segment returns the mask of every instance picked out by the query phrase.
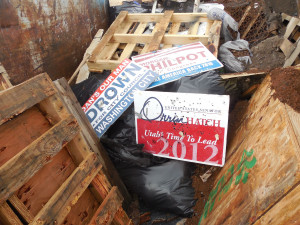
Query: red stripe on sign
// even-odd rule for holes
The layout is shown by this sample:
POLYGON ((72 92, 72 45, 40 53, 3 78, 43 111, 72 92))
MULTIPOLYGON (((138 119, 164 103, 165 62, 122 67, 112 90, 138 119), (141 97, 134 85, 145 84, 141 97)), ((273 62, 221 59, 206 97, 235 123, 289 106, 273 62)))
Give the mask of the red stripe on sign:
POLYGON ((82 107, 83 111, 86 112, 93 104, 99 97, 108 87, 121 72, 125 69, 128 64, 130 64, 131 60, 127 59, 124 59, 119 65, 107 78, 97 89, 94 93, 82 107))
POLYGON ((225 128, 217 126, 208 126, 196 124, 188 124, 158 121, 149 121, 141 119, 137 119, 137 138, 138 144, 144 144, 144 151, 163 157, 195 162, 206 164, 213 164, 222 165, 223 155, 225 150, 224 145, 224 138, 225 128))
POLYGON ((161 57, 165 55, 168 55, 176 53, 181 52, 192 49, 196 49, 205 48, 202 46, 190 47, 190 46, 188 47, 182 47, 178 48, 171 52, 172 51, 168 52, 163 52, 159 54, 154 54, 152 53, 153 55, 139 59, 135 60, 133 60, 137 63, 147 60, 152 58, 161 57))

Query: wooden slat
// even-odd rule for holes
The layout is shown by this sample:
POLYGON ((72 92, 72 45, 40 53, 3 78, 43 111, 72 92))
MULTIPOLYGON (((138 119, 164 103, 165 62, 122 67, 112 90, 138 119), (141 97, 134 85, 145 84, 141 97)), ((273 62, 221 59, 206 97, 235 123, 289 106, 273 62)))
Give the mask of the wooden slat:
POLYGON ((172 18, 173 11, 166 11, 164 14, 163 18, 161 20, 155 27, 155 31, 153 31, 153 36, 151 40, 147 46, 147 43, 140 54, 150 52, 156 50, 158 50, 160 46, 160 44, 166 32, 166 30, 170 22, 171 16, 172 18))
MULTIPOLYGON (((95 61, 100 60, 98 59, 104 60, 108 60, 112 58, 116 52, 119 46, 122 41, 115 43, 107 43, 107 44, 97 56, 96 55, 95 61)), ((116 28, 115 34, 126 34, 132 25, 133 24, 131 21, 125 20, 122 24, 121 23, 117 29, 116 28)))
POLYGON ((15 115, 17 115, 23 112, 29 108, 55 93, 55 89, 49 77, 45 74, 41 74, 29 80, 28 80, 21 84, 9 89, 0 92, 0 125, 15 115))
MULTIPOLYGON (((186 44, 195 42, 199 41, 203 43, 205 46, 208 42, 208 40, 209 36, 205 35, 189 35, 169 34, 165 34, 163 38, 162 39, 162 43, 165 44, 169 45, 174 44, 186 44)), ((113 42, 134 43, 150 43, 153 37, 152 34, 145 34, 141 35, 131 34, 115 34, 113 38, 112 39, 113 42)))
POLYGON ((29 222, 33 221, 34 217, 23 203, 14 193, 8 200, 18 212, 27 223, 31 223, 29 222))
POLYGON ((240 27, 248 15, 250 10, 251 10, 252 7, 250 5, 246 8, 245 12, 242 17, 240 21, 239 22, 238 27, 240 27))
POLYGON ((69 141, 73 139, 75 135, 79 132, 79 127, 73 116, 69 116, 69 118, 63 120, 49 130, 39 138, 37 139, 11 159, 3 165, 0 169, 0 179, 1 183, 0 196, 0 202, 7 199, 26 182, 41 168, 50 161, 53 156, 57 154, 69 141))
POLYGON ((280 44, 280 48, 284 54, 286 58, 289 58, 292 53, 295 49, 296 45, 289 40, 290 39, 285 38, 284 39, 281 45, 280 44))
POLYGON ((253 224, 256 225, 263 225, 268 224, 277 225, 298 224, 300 224, 300 218, 299 214, 300 210, 300 185, 296 185, 298 186, 295 188, 282 199, 272 208, 262 217, 257 221, 253 224))
MULTIPOLYGON (((172 23, 172 24, 168 33, 169 34, 177 34, 181 25, 181 23, 172 23)), ((170 48, 172 47, 172 44, 168 44, 168 45, 164 43, 163 49, 170 48)))
POLYGON ((249 76, 260 75, 264 75, 268 72, 266 71, 260 71, 252 72, 248 71, 250 72, 234 73, 229 74, 225 74, 219 75, 224 79, 228 79, 242 77, 249 76))
MULTIPOLYGON (((203 21, 202 19, 201 22, 206 22, 208 21, 207 17, 207 13, 173 13, 173 15, 170 22, 176 22, 174 23, 183 22, 192 22, 198 19, 198 17, 203 17, 203 21)), ((128 14, 128 20, 135 22, 160 22, 164 14, 162 13, 150 14, 140 13, 136 13, 134 14, 128 14)))
POLYGON ((75 170, 67 180, 63 184, 46 204, 30 224, 40 224, 38 225, 47 224, 61 224, 64 220, 67 215, 70 211, 72 206, 75 205, 78 200, 82 194, 97 174, 101 168, 99 161, 97 160, 97 156, 92 152, 75 170))
POLYGON ((127 11, 122 11, 118 16, 116 19, 112 24, 103 37, 101 41, 94 50, 89 60, 92 62, 96 60, 97 55, 102 51, 105 46, 110 40, 120 24, 124 21, 128 13, 127 11))
MULTIPOLYGON (((136 46, 136 43, 132 43, 134 44, 127 44, 121 55, 119 60, 122 61, 125 59, 130 57, 132 53, 132 52, 136 46)), ((139 35, 143 33, 147 25, 147 23, 143 22, 144 23, 140 23, 137 28, 135 32, 134 33, 135 35, 139 35)))
POLYGON ((258 11, 255 17, 253 17, 253 18, 248 26, 241 36, 241 39, 244 39, 247 35, 251 29, 252 27, 255 23, 258 18, 261 14, 261 11, 258 11))
POLYGON ((282 18, 282 22, 286 21, 284 20, 290 21, 292 17, 293 16, 289 16, 289 15, 285 13, 281 13, 282 18))
MULTIPOLYGON (((209 36, 208 41, 207 39, 205 43, 202 42, 208 49, 217 59, 218 55, 218 51, 220 40, 220 34, 222 23, 221 21, 214 21, 210 28, 208 36, 209 36)), ((209 25, 209 22, 208 23, 209 25)))
POLYGON ((69 112, 73 114, 78 122, 81 129, 81 133, 85 139, 87 144, 93 152, 97 154, 102 165, 107 175, 112 183, 117 186, 125 200, 125 203, 129 203, 131 198, 128 192, 117 171, 111 161, 107 153, 101 145, 97 136, 76 98, 73 92, 64 77, 54 82, 55 85, 58 90, 61 97, 65 104, 64 105, 68 108, 69 112))
POLYGON ((76 78, 77 74, 79 74, 78 75, 76 82, 77 83, 81 82, 78 79, 78 78, 83 81, 84 77, 88 76, 82 69, 85 65, 86 67, 86 62, 91 55, 94 50, 101 40, 101 39, 103 35, 104 30, 100 28, 94 37, 90 45, 86 50, 85 53, 81 62, 72 75, 68 82, 69 83, 70 83, 76 78))
POLYGON ((123 200, 118 191, 117 187, 113 187, 108 194, 105 199, 100 206, 92 219, 90 223, 90 225, 103 224, 105 224, 110 225, 113 220, 116 213, 120 207, 122 203, 123 200))
POLYGON ((292 17, 290 21, 287 26, 286 31, 284 35, 285 36, 283 37, 288 39, 296 27, 299 23, 300 20, 298 18, 292 17))
POLYGON ((23 225, 23 224, 17 216, 6 202, 5 202, 1 205, 0 206, 0 224, 3 225, 23 225))
POLYGON ((6 71, 2 64, 0 62, 0 91, 7 89, 13 86, 11 85, 13 84, 11 84, 9 76, 6 71))
POLYGON ((283 67, 286 67, 291 66, 299 55, 300 53, 300 40, 298 40, 297 46, 295 50, 291 53, 290 57, 288 58, 287 59, 285 62, 283 67))
POLYGON ((190 27, 188 31, 188 34, 191 35, 197 35, 197 33, 200 23, 201 18, 200 18, 194 22, 190 27))

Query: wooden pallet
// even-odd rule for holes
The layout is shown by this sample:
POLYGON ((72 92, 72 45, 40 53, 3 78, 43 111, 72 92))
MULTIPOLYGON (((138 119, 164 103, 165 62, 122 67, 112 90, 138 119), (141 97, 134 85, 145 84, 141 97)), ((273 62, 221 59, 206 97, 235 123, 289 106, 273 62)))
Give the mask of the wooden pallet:
POLYGON ((270 224, 274 225, 295 224, 300 224, 300 113, 295 111, 288 105, 281 102, 273 97, 274 91, 271 87, 271 77, 268 75, 251 99, 245 114, 244 114, 239 128, 235 131, 233 140, 227 144, 226 164, 218 174, 203 211, 200 225, 223 224, 237 225, 240 224, 252 224, 257 225, 270 224))
POLYGON ((128 14, 128 12, 122 11, 107 31, 100 42, 94 50, 87 63, 90 71, 99 72, 106 70, 114 70, 120 63, 123 59, 128 58, 134 53, 141 54, 164 48, 169 48, 175 45, 181 45, 200 41, 217 57, 220 35, 221 25, 221 21, 213 21, 208 19, 206 13, 174 13, 171 11, 166 11, 165 13, 155 14, 128 14), (177 33, 185 23, 190 23, 194 22, 193 26, 189 26, 188 35, 178 35, 177 33), (203 22, 207 22, 207 26, 205 35, 197 35, 198 26, 203 22), (149 23, 155 24, 152 34, 143 34, 146 28, 149 23))
POLYGON ((106 174, 104 167, 97 155, 88 144, 76 119, 66 108, 51 80, 46 74, 41 74, 19 85, 0 92, 0 224, 105 224, 111 224, 133 224, 122 208, 123 197, 118 188, 112 185, 106 174))
POLYGON ((284 67, 287 67, 293 65, 293 64, 298 57, 300 53, 300 31, 299 33, 300 25, 300 19, 295 17, 288 16, 288 15, 283 13, 282 16, 282 21, 284 24, 287 20, 289 22, 288 23, 285 34, 284 35, 284 39, 281 45, 280 44, 280 49, 282 50, 285 55, 286 59, 285 62, 284 67))

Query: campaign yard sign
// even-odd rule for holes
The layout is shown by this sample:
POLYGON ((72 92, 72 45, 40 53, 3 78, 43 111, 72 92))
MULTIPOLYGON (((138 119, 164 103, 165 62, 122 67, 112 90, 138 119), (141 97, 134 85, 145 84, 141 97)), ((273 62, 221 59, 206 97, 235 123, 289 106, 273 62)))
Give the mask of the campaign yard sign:
POLYGON ((96 132, 98 137, 101 137, 107 130, 121 115, 131 104, 133 101, 133 95, 135 91, 140 90, 145 90, 155 79, 159 75, 154 72, 135 63, 128 59, 125 59, 107 78, 99 87, 84 105, 82 108, 87 116, 89 121, 96 132))
POLYGON ((157 156, 217 166, 223 166, 225 162, 226 144, 228 122, 229 96, 225 95, 199 94, 171 93, 165 92, 143 91, 135 92, 134 99, 137 144, 145 144, 144 150, 157 156))
POLYGON ((194 75, 203 72, 219 68, 223 66, 219 60, 200 42, 195 42, 195 43, 184 45, 180 47, 177 47, 161 50, 132 57, 132 60, 140 65, 145 67, 158 73, 159 75, 157 79, 148 87, 151 88, 171 82, 180 79, 181 77, 194 75))

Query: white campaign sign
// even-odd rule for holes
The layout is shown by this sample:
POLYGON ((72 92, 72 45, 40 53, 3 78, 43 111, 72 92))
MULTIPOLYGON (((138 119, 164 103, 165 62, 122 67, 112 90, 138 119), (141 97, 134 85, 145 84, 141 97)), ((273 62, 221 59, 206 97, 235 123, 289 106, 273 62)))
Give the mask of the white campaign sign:
POLYGON ((162 50, 132 57, 132 60, 138 64, 147 68, 159 74, 158 78, 148 87, 151 88, 171 82, 180 79, 181 77, 194 75, 203 72, 219 68, 223 66, 215 56, 200 42, 184 45, 180 47, 176 47, 162 50))
POLYGON ((225 95, 201 94, 171 93, 166 92, 144 91, 137 91, 134 96, 134 103, 136 119, 136 131, 137 143, 146 145, 143 150, 158 156, 218 166, 223 166, 225 162, 226 144, 228 122, 229 100, 229 96, 225 95))

